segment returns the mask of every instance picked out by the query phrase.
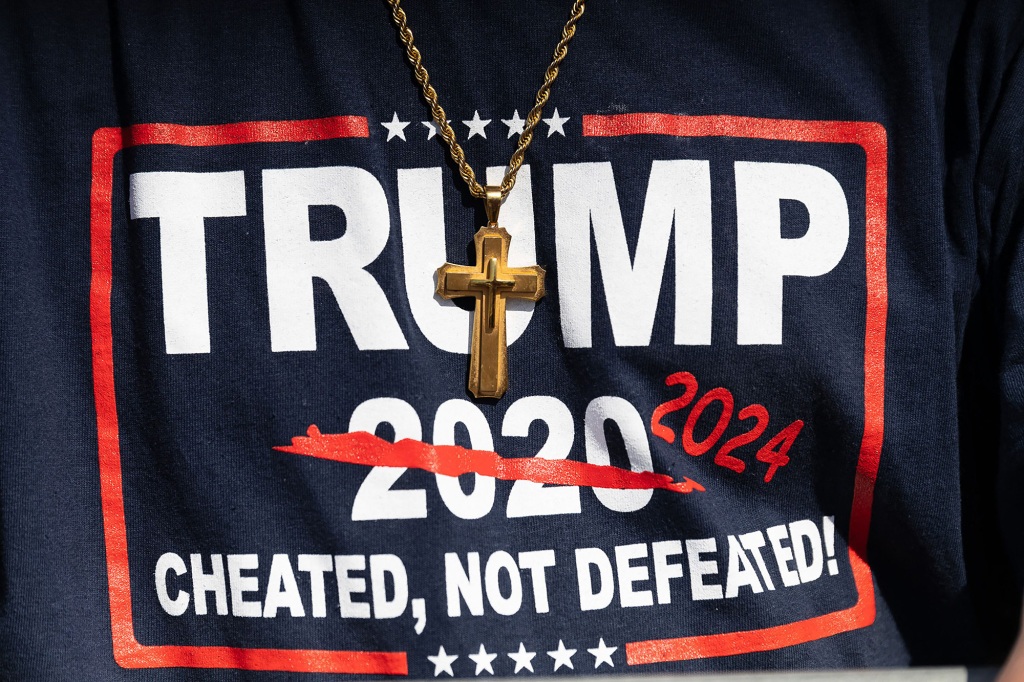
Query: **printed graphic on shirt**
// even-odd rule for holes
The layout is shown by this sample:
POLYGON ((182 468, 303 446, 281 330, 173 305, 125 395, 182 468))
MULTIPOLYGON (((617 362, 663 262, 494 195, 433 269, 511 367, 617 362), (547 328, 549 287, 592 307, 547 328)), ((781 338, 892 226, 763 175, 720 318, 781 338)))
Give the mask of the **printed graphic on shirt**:
MULTIPOLYGON (((485 219, 444 160, 434 126, 399 111, 313 120, 198 127, 157 124, 98 130, 94 138, 92 205, 94 362, 114 657, 124 667, 186 666, 435 677, 677 669, 687 661, 784 647, 867 626, 874 620, 873 584, 864 558, 882 435, 885 315, 886 143, 878 124, 642 114, 599 116, 553 110, 501 213, 511 268, 545 267, 547 295, 537 302, 505 297, 495 277, 491 313, 507 315, 509 389, 501 399, 474 400, 466 388, 474 302, 439 298, 435 271, 445 262, 474 265, 473 234, 485 219)), ((476 111, 463 121, 471 158, 502 158, 524 123, 518 113, 476 111)), ((488 167, 487 180, 499 182, 504 168, 488 167)))

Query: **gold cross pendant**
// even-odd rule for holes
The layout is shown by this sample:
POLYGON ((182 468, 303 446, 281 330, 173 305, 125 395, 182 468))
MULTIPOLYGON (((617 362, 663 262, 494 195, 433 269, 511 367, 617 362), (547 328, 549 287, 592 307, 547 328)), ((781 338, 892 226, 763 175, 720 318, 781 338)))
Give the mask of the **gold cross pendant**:
POLYGON ((497 210, 500 205, 500 192, 498 188, 486 187, 487 199, 488 225, 480 228, 474 237, 476 257, 476 266, 468 266, 446 263, 437 270, 437 294, 446 299, 475 297, 475 304, 468 384, 468 390, 477 398, 501 398, 508 386, 506 326, 506 301, 511 298, 537 301, 545 295, 544 283, 545 271, 541 266, 510 268, 507 262, 508 250, 511 238, 508 232, 497 224, 497 210))

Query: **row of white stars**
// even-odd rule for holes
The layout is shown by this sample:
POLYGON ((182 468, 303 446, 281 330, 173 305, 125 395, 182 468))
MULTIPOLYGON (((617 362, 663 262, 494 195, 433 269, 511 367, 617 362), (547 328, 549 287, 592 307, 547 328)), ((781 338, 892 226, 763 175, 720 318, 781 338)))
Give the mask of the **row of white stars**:
MULTIPOLYGON (((469 128, 467 139, 472 139, 475 135, 487 139, 486 126, 491 123, 491 119, 481 119, 478 111, 475 110, 473 119, 461 121, 469 128)), ((406 142, 405 129, 411 122, 401 121, 395 111, 391 122, 380 122, 388 131, 387 142, 396 137, 406 142)), ((547 137, 557 133, 565 137, 564 125, 571 117, 560 117, 556 107, 550 117, 540 119, 548 125, 547 137)), ((511 119, 500 119, 508 128, 507 138, 511 138, 515 134, 522 134, 524 130, 525 120, 520 117, 518 110, 515 110, 511 119)), ((438 125, 433 120, 420 122, 427 130, 427 140, 432 139, 438 131, 438 125)))
MULTIPOLYGON (((427 656, 428 660, 434 664, 434 677, 438 676, 443 672, 454 678, 452 665, 460 656, 447 653, 441 645, 437 656, 427 656)), ((563 667, 574 669, 572 658, 579 650, 566 648, 562 640, 559 640, 558 649, 546 653, 553 659, 553 672, 563 667)), ((481 644, 478 653, 467 655, 475 664, 475 676, 485 671, 492 675, 495 674, 492 664, 499 654, 486 652, 485 646, 481 644)), ((518 651, 506 655, 516 663, 514 675, 524 669, 534 673, 533 660, 538 653, 526 650, 525 645, 521 642, 518 651)), ((619 647, 607 647, 602 637, 597 647, 586 650, 595 657, 594 669, 605 663, 611 667, 615 667, 611 656, 619 647)))

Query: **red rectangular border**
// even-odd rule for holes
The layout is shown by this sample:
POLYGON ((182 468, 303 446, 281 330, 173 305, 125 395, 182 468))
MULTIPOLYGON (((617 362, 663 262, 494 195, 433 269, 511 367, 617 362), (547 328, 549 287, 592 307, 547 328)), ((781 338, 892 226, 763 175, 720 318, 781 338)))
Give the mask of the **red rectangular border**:
MULTIPOLYGON (((209 126, 146 124, 98 129, 93 136, 90 225, 92 274, 90 294, 90 313, 101 492, 114 658, 124 668, 180 667, 390 675, 408 675, 407 655, 403 652, 380 652, 274 649, 173 645, 145 646, 136 640, 133 626, 126 527, 114 377, 111 314, 112 270, 112 200, 114 160, 119 152, 130 147, 155 144, 199 147, 262 142, 299 142, 370 136, 366 117, 344 116, 312 120, 252 122, 209 126)), ((693 137, 738 137, 771 140, 859 144, 866 153, 866 255, 867 311, 865 346, 865 413, 864 432, 857 467, 848 537, 849 553, 858 599, 852 607, 806 620, 755 630, 626 643, 628 665, 706 658, 778 649, 869 626, 875 618, 874 586, 866 554, 874 490, 882 445, 884 421, 884 371, 887 304, 886 251, 887 182, 887 140, 883 126, 868 122, 803 121, 722 116, 686 116, 662 114, 629 114, 606 116, 583 116, 583 135, 595 137, 646 134, 693 137)))
POLYGON ((761 629, 626 643, 627 664, 636 665, 706 658, 773 650, 816 640, 872 625, 875 618, 875 599, 872 575, 866 559, 872 505, 883 439, 884 417, 885 344, 887 312, 886 238, 887 200, 887 137, 884 127, 874 122, 808 121, 722 116, 690 116, 649 113, 614 115, 589 115, 583 117, 583 136, 608 137, 635 135, 661 135, 687 137, 730 137, 786 141, 858 144, 866 154, 866 275, 867 297, 864 367, 864 431, 857 463, 848 538, 849 556, 858 597, 852 607, 808 619, 761 629))
POLYGON ((387 675, 408 675, 406 652, 380 652, 276 649, 172 645, 150 646, 137 642, 134 632, 114 374, 111 317, 112 265, 112 194, 115 155, 126 148, 147 145, 173 145, 199 147, 247 143, 317 141, 370 136, 366 117, 342 116, 313 120, 253 122, 207 126, 188 126, 168 124, 142 124, 98 129, 93 136, 90 230, 92 272, 90 306, 94 384, 97 418, 101 499, 105 539, 114 661, 124 668, 182 667, 387 675))

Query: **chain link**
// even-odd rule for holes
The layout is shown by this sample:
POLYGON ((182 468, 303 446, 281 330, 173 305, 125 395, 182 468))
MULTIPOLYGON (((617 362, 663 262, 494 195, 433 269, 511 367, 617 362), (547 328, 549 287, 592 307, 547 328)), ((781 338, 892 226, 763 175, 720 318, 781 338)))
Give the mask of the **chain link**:
MULTIPOLYGON (((392 9, 392 17, 417 81, 421 86, 423 96, 430 108, 432 117, 438 129, 438 133, 448 148, 451 157, 458 167, 460 174, 474 197, 484 199, 487 191, 477 180, 474 171, 467 161, 463 150, 457 141, 455 133, 448 121, 444 109, 439 105, 437 92, 429 82, 429 75, 422 63, 422 56, 414 44, 413 35, 407 24, 407 17, 400 5, 401 0, 386 0, 392 9)), ((514 186, 517 173, 522 165, 526 150, 532 141, 534 131, 541 119, 542 111, 549 98, 551 87, 558 75, 560 65, 567 55, 567 47, 576 30, 576 24, 585 11, 585 0, 575 0, 568 20, 563 28, 560 40, 555 49, 552 60, 545 72, 545 79, 537 93, 535 103, 526 118, 523 131, 520 135, 517 147, 510 160, 500 187, 502 201, 506 198, 514 186)))

